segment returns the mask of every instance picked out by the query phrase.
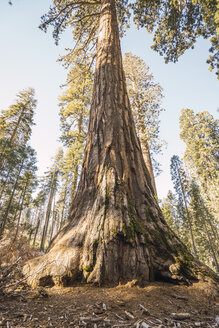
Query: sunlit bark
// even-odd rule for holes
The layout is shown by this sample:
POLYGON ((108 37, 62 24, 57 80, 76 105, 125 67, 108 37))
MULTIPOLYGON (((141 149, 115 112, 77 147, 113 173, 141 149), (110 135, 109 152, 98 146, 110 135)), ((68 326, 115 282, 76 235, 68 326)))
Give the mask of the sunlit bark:
POLYGON ((136 279, 142 282, 157 279, 173 280, 177 279, 185 281, 196 279, 192 267, 187 265, 189 258, 192 264, 193 258, 164 221, 152 191, 149 174, 146 167, 138 140, 126 90, 125 78, 123 70, 116 13, 114 0, 102 0, 102 4, 93 95, 88 135, 80 181, 71 209, 69 220, 53 241, 46 255, 29 261, 24 268, 24 272, 28 277, 28 282, 33 286, 41 285, 68 284, 76 280, 80 280, 92 283, 114 283, 136 279))

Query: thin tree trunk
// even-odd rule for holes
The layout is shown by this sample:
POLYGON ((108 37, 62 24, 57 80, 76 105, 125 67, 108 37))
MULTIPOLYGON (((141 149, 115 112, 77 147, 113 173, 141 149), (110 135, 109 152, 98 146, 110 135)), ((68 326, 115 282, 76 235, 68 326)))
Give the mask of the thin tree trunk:
POLYGON ((47 233, 49 221, 51 211, 52 203, 54 195, 55 190, 54 186, 54 182, 56 169, 55 167, 53 174, 49 196, 47 207, 46 211, 45 220, 43 231, 41 242, 40 249, 42 251, 44 251, 45 244, 47 233))
POLYGON ((51 231, 50 235, 49 244, 50 244, 53 237, 54 228, 57 215, 57 214, 54 210, 53 212, 53 216, 52 220, 51 231))
POLYGON ((23 108, 22 109, 17 122, 13 131, 9 140, 10 143, 14 141, 15 136, 17 132, 17 130, 19 126, 22 119, 25 108, 25 107, 26 106, 22 105, 23 108))
MULTIPOLYGON (((22 212, 22 208, 19 213, 17 224, 16 231, 15 235, 14 240, 16 240, 18 236, 18 233, 20 222, 22 212)), ((23 203, 22 204, 23 206, 23 203)))
POLYGON ((17 208, 16 209, 15 214, 13 218, 13 221, 16 222, 17 214, 19 211, 22 199, 23 195, 23 191, 21 191, 21 194, 19 199, 17 208))
POLYGON ((190 234, 192 243, 192 247, 193 251, 195 257, 198 258, 197 250, 195 244, 191 221, 190 216, 188 209, 187 204, 185 193, 184 187, 182 181, 180 172, 178 167, 177 165, 178 174, 180 182, 180 184, 182 192, 183 200, 185 208, 187 221, 188 221, 190 234))
POLYGON ((209 234, 208 228, 206 223, 206 219, 204 217, 204 221, 205 231, 207 235, 208 240, 212 255, 214 259, 217 270, 218 273, 219 271, 219 265, 216 254, 215 253, 214 248, 212 243, 211 238, 209 234))
POLYGON ((39 209, 37 206, 34 212, 33 210, 33 214, 32 214, 30 219, 29 221, 32 225, 36 225, 34 224, 36 223, 39 211, 39 209))
MULTIPOLYGON (((214 237, 215 242, 216 241, 219 241, 218 230, 216 229, 215 228, 212 224, 211 217, 209 217, 209 214, 206 208, 204 206, 204 208, 206 215, 207 220, 206 218, 206 220, 210 226, 211 231, 214 237)), ((215 222, 214 224, 216 224, 215 222)))
POLYGON ((39 210, 37 218, 37 223, 35 233, 34 235, 33 246, 35 246, 36 239, 40 223, 40 219, 42 207, 39 209, 39 210))
POLYGON ((22 195, 22 199, 20 211, 17 223, 16 231, 14 240, 16 240, 18 236, 19 227, 20 223, 21 216, 23 208, 23 206, 26 194, 29 181, 27 181, 24 189, 22 195))
POLYGON ((3 220, 1 227, 0 234, 0 239, 1 239, 4 232, 5 228, 8 218, 8 216, 10 212, 12 201, 14 197, 14 194, 16 190, 18 178, 17 179, 14 186, 10 197, 8 203, 3 220))
POLYGON ((183 197, 185 209, 186 211, 186 215, 189 225, 190 234, 192 243, 193 252, 195 257, 198 258, 197 251, 195 244, 194 237, 193 233, 192 226, 189 213, 186 200, 185 197, 184 191, 183 193, 183 197))
MULTIPOLYGON (((18 127, 19 127, 23 114, 23 113, 25 109, 24 105, 20 114, 17 122, 13 131, 12 132, 12 133, 8 141, 9 141, 9 144, 13 142, 17 132, 18 127)), ((3 149, 3 151, 1 155, 2 159, 0 161, 0 173, 2 170, 5 162, 4 153, 6 148, 6 144, 3 149)))
POLYGON ((125 76, 123 71, 115 4, 115 0, 101 0, 102 5, 98 41, 96 68, 88 134, 81 176, 74 201, 72 205, 69 220, 53 241, 47 254, 28 262, 23 271, 32 286, 61 284, 66 285, 78 279, 90 283, 117 283, 137 279, 141 282, 157 279, 189 281, 197 279, 193 267, 196 262, 166 223, 163 218, 150 186, 150 181, 136 133, 125 84, 125 76))
POLYGON ((10 175, 11 172, 8 172, 7 176, 1 187, 0 200, 0 202, 4 193, 4 188, 8 181, 8 179, 10 175))
POLYGON ((51 231, 50 230, 49 244, 50 244, 52 239, 54 227, 56 219, 56 213, 55 208, 56 204, 55 197, 55 193, 53 199, 54 199, 53 204, 52 218, 51 231))
POLYGON ((29 235, 28 243, 30 246, 31 240, 31 238, 33 233, 33 229, 31 229, 29 235))
POLYGON ((76 193, 78 181, 78 172, 79 168, 78 161, 75 165, 74 174, 71 186, 70 197, 70 204, 72 204, 76 193))
POLYGON ((64 215, 65 205, 67 194, 67 183, 66 183, 64 192, 64 196, 62 208, 61 214, 60 221, 58 228, 58 231, 60 231, 61 227, 62 229, 64 219, 64 215))
POLYGON ((23 160, 20 167, 15 183, 9 200, 5 213, 4 218, 3 216, 3 220, 0 230, 0 239, 2 238, 5 228, 8 218, 8 216, 10 212, 12 202, 14 195, 15 192, 17 187, 18 181, 20 177, 20 174, 22 170, 24 162, 24 158, 23 160))

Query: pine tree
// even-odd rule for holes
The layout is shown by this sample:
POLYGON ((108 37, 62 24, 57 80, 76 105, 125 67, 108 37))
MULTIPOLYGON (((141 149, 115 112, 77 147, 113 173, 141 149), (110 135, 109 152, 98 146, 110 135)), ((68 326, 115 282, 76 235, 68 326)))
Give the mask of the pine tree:
POLYGON ((55 25, 55 37, 66 27, 73 24, 73 35, 81 41, 90 41, 86 37, 86 31, 95 33, 95 28, 99 25, 94 83, 89 126, 80 180, 71 209, 69 220, 50 245, 49 252, 42 257, 31 260, 24 268, 24 272, 28 277, 28 282, 34 286, 43 285, 66 284, 78 279, 88 282, 99 283, 107 282, 116 283, 127 280, 137 279, 143 281, 158 279, 191 281, 196 279, 199 265, 189 253, 186 248, 166 224, 150 186, 150 181, 136 133, 127 93, 122 63, 117 15, 124 26, 127 1, 102 0, 79 3, 75 1, 54 1, 54 6, 44 19, 43 28, 48 22, 55 25))
POLYGON ((188 208, 188 186, 189 182, 188 181, 184 170, 182 166, 182 162, 179 158, 178 156, 174 155, 171 159, 171 177, 173 181, 174 185, 174 187, 179 198, 179 200, 183 206, 183 210, 185 213, 186 219, 188 222, 189 230, 191 239, 192 249, 195 256, 196 257, 198 256, 196 247, 195 242, 192 223, 192 219, 188 208))
POLYGON ((200 189, 197 183, 196 184, 193 180, 191 184, 190 199, 190 210, 194 219, 194 226, 196 242, 199 255, 200 259, 207 264, 211 266, 215 267, 218 272, 219 272, 218 256, 217 251, 219 245, 218 243, 218 239, 217 226, 212 216, 209 212, 207 208, 201 195, 200 189))
MULTIPOLYGON (((18 211, 16 211, 16 213, 14 217, 14 221, 16 222, 16 226, 15 239, 17 239, 18 235, 21 217, 23 209, 28 207, 31 204, 32 200, 32 194, 35 189, 37 185, 37 178, 35 173, 36 169, 36 167, 32 165, 32 167, 29 167, 25 172, 22 178, 22 182, 20 184, 21 194, 18 203, 18 211)), ((33 163, 34 162, 30 163, 33 164, 33 163)))
POLYGON ((162 207, 161 205, 162 212, 166 221, 168 224, 173 230, 177 235, 179 237, 183 240, 182 236, 181 229, 183 223, 178 211, 179 207, 178 200, 174 194, 170 191, 169 191, 166 198, 162 201, 162 207))
MULTIPOLYGON (((189 212, 192 218, 192 222, 193 234, 198 255, 200 260, 207 265, 218 271, 218 259, 217 257, 218 241, 217 225, 215 223, 213 218, 209 212, 200 193, 200 188, 194 181, 190 181, 189 186, 188 194, 189 198, 189 205, 188 203, 189 212)), ((190 242, 188 236, 188 225, 186 221, 185 213, 183 205, 179 198, 170 191, 169 191, 166 198, 162 202, 162 211, 165 219, 169 225, 173 230, 188 247, 189 248, 191 247, 190 242)))
POLYGON ((45 220, 42 235, 40 247, 40 250, 44 251, 47 235, 49 225, 49 221, 52 213, 52 205, 54 201, 55 203, 55 196, 58 185, 58 176, 60 172, 60 162, 63 156, 63 152, 61 148, 60 148, 55 156, 54 161, 54 162, 47 175, 47 182, 46 187, 48 191, 48 197, 45 215, 45 220))
POLYGON ((219 203, 219 191, 218 177, 219 145, 219 121, 214 119, 212 115, 205 111, 195 114, 193 110, 187 109, 183 109, 180 118, 180 128, 181 130, 180 135, 181 139, 185 142, 186 148, 184 156, 186 164, 188 165, 194 177, 200 182, 203 196, 209 208, 214 215, 217 216, 219 209, 218 205, 219 203))
POLYGON ((68 87, 67 89, 60 98, 60 108, 61 130, 62 131, 61 140, 67 148, 63 161, 63 171, 68 177, 69 181, 71 184, 71 202, 73 199, 77 188, 79 172, 81 165, 83 156, 88 124, 89 109, 91 102, 93 75, 87 61, 81 62, 78 58, 72 65, 67 77, 67 83, 68 87))
POLYGON ((26 156, 25 153, 27 149, 27 143, 30 138, 32 130, 33 122, 34 111, 36 107, 36 101, 34 97, 34 89, 28 89, 21 92, 17 95, 17 101, 6 110, 1 112, 0 119, 1 134, 0 137, 0 202, 4 202, 4 198, 7 193, 7 189, 16 178, 16 169, 19 164, 22 160, 22 155, 26 156))
POLYGON ((161 108, 162 90, 161 86, 157 83, 154 82, 153 75, 149 72, 149 68, 140 57, 132 55, 132 53, 126 53, 123 62, 126 78, 127 89, 138 135, 141 145, 144 159, 151 178, 151 183, 156 196, 156 188, 154 176, 154 172, 159 173, 159 165, 154 158, 154 154, 160 153, 163 143, 159 137, 159 117, 160 113, 163 109, 161 108), (154 164, 152 167, 152 159, 154 164))
POLYGON ((33 245, 34 247, 37 241, 37 235, 39 230, 40 224, 42 221, 43 214, 44 210, 44 207, 46 199, 46 194, 44 190, 40 190, 37 195, 35 199, 33 201, 33 207, 36 208, 36 216, 34 222, 35 230, 33 242, 33 245))
POLYGON ((17 99, 16 103, 10 106, 8 110, 2 111, 0 118, 1 129, 0 158, 0 173, 2 173, 4 166, 7 161, 7 156, 10 156, 11 151, 13 152, 14 147, 22 146, 30 139, 32 127, 34 123, 33 120, 34 111, 36 107, 36 101, 34 97, 34 93, 35 93, 33 89, 28 89, 21 92, 17 95, 17 99))
POLYGON ((23 146, 18 148, 17 155, 19 154, 16 159, 16 166, 14 167, 7 184, 7 187, 3 194, 1 201, 1 208, 0 233, 1 238, 11 218, 12 218, 13 227, 14 225, 14 220, 16 220, 17 212, 18 212, 18 225, 19 227, 21 213, 25 202, 25 198, 27 198, 29 194, 33 192, 37 182, 36 173, 37 168, 35 164, 36 164, 36 154, 34 150, 29 146, 23 146))
POLYGON ((14 221, 18 212, 20 221, 21 210, 19 210, 19 206, 23 206, 25 199, 28 193, 28 188, 33 184, 25 183, 22 187, 22 183, 27 177, 29 172, 29 183, 30 181, 30 175, 34 181, 35 180, 36 160, 34 150, 27 144, 32 131, 34 111, 36 107, 36 102, 33 89, 28 89, 18 93, 16 102, 7 109, 1 113, 0 118, 1 133, 0 136, 0 201, 1 207, 0 234, 1 238, 10 220, 14 221), (22 190, 23 187, 26 191, 22 190))

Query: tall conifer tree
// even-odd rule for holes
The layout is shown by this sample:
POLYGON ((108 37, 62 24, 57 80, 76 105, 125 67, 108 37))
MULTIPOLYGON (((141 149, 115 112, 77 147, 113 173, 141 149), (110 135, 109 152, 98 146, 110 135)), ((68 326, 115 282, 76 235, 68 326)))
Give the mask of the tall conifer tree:
POLYGON ((96 283, 110 282, 116 283, 120 281, 136 279, 143 281, 159 279, 190 281, 196 279, 199 265, 187 251, 185 247, 167 225, 164 219, 151 189, 150 180, 145 164, 135 129, 134 121, 131 113, 122 64, 117 15, 123 26, 126 21, 127 6, 128 0, 118 0, 86 1, 82 3, 75 1, 54 1, 54 6, 44 18, 43 28, 50 22, 55 25, 54 36, 58 38, 58 33, 69 25, 73 25, 73 35, 79 40, 75 49, 79 50, 82 40, 84 46, 82 50, 86 49, 91 31, 95 34, 99 25, 94 83, 89 126, 84 158, 80 181, 72 206, 69 220, 53 241, 47 254, 42 257, 34 259, 24 267, 24 273, 28 275, 28 282, 34 286, 43 285, 66 284, 78 279, 96 283))
POLYGON ((88 60, 82 62, 81 60, 77 59, 71 66, 70 70, 67 77, 67 88, 59 99, 61 126, 61 140, 66 148, 67 147, 63 161, 63 172, 68 178, 71 185, 71 203, 73 199, 76 191, 78 182, 79 172, 81 167, 83 156, 88 126, 88 119, 90 106, 91 102, 93 81, 93 75, 88 63, 88 60))
POLYGON ((174 183, 174 187, 176 191, 179 198, 179 200, 183 206, 183 210, 185 214, 186 220, 187 220, 190 234, 192 248, 193 252, 196 257, 198 256, 196 247, 195 242, 192 223, 192 219, 190 213, 189 214, 188 193, 188 187, 189 183, 182 165, 182 161, 180 160, 178 156, 174 155, 171 159, 171 177, 174 183))
POLYGON ((185 154, 184 155, 185 161, 189 167, 194 177, 199 180, 201 187, 203 196, 212 212, 217 218, 219 210, 219 186, 218 173, 219 151, 219 120, 215 120, 209 112, 205 111, 195 114, 193 110, 189 109, 182 109, 180 117, 180 128, 181 130, 180 135, 181 139, 185 142, 186 146, 185 154))

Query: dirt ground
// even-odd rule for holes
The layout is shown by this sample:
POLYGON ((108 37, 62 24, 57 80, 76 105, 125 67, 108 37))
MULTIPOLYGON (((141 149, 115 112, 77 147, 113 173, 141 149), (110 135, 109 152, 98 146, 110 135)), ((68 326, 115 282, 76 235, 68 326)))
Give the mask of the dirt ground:
POLYGON ((11 237, 1 240, 0 245, 0 327, 12 328, 17 327, 21 328, 31 327, 35 328, 82 327, 109 327, 164 328, 168 327, 183 328, 203 327, 212 328, 219 326, 219 296, 217 286, 211 281, 195 284, 191 287, 170 284, 161 282, 151 283, 143 287, 136 286, 135 281, 112 288, 83 285, 68 287, 39 288, 34 290, 27 286, 21 274, 23 264, 29 259, 40 254, 37 250, 29 246, 24 238, 16 242, 11 237))
POLYGON ((121 286, 113 288, 104 288, 88 286, 82 286, 63 288, 52 287, 51 289, 25 290, 17 292, 14 296, 0 295, 0 326, 5 327, 90 327, 137 327, 148 328, 148 326, 162 328, 162 325, 172 327, 216 327, 219 314, 219 299, 216 295, 216 291, 203 285, 197 284, 191 287, 179 286, 159 282, 149 284, 143 288, 135 286, 131 288, 127 286, 121 286), (175 318, 173 313, 180 314, 187 314, 188 318, 181 320, 175 318), (142 310, 141 306, 146 309, 142 310))

